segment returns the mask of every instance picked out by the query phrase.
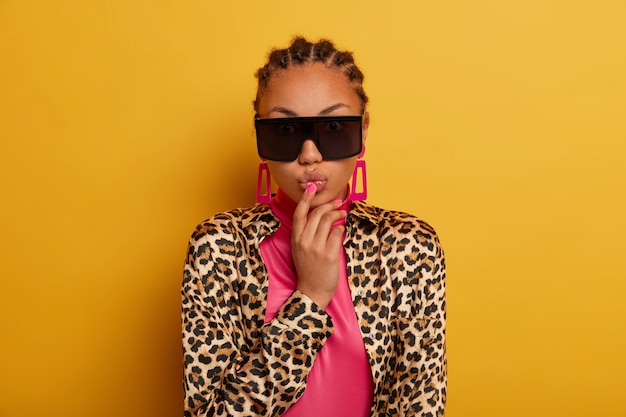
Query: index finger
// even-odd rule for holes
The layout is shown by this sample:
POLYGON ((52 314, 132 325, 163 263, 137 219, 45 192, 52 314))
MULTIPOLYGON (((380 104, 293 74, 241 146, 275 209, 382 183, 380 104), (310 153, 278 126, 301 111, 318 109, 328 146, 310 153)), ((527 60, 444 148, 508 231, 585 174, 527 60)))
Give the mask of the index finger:
POLYGON ((293 230, 292 232, 294 236, 300 236, 302 233, 305 227, 309 210, 317 189, 315 185, 311 183, 307 187, 302 197, 298 203, 294 212, 293 219, 293 230))

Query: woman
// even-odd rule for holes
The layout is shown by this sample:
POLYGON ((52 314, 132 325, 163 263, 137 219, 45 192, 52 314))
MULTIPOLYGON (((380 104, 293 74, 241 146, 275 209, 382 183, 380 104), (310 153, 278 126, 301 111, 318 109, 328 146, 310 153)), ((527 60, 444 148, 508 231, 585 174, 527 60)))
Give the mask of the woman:
POLYGON ((219 214, 199 225, 191 238, 183 280, 183 328, 185 416, 443 416, 446 392, 445 326, 445 267, 442 249, 432 227, 408 214, 375 208, 361 201, 366 197, 365 168, 362 159, 369 122, 362 75, 349 52, 338 51, 330 41, 311 42, 297 37, 287 49, 272 50, 267 64, 257 71, 258 89, 255 102, 257 145, 261 161, 256 205, 219 214), (275 196, 270 196, 269 173, 279 187, 275 196))

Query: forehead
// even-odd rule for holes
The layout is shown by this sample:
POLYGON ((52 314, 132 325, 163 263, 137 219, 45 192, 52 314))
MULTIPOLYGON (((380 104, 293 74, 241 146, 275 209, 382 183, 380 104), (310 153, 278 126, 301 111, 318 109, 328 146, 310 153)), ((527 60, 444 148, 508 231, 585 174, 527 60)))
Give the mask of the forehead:
POLYGON ((338 69, 328 67, 321 63, 310 63, 299 66, 293 66, 272 74, 266 90, 260 97, 259 110, 260 115, 265 116, 275 108, 279 107, 289 109, 301 116, 316 115, 324 109, 339 103, 344 104, 345 114, 360 114, 360 99, 346 76, 338 69))

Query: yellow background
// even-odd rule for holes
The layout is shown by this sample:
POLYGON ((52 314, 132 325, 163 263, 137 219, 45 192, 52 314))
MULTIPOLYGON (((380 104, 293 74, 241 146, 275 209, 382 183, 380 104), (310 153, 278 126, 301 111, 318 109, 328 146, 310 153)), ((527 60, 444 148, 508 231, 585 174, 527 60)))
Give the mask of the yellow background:
POLYGON ((227 1, 30 1, 0 0, 0 261, 0 416, 181 416, 182 400, 179 330, 179 286, 187 239, 195 224, 215 212, 253 203, 257 164, 252 125, 253 74, 272 45, 284 47, 295 33, 333 38, 339 46, 353 50, 365 74, 372 121, 367 152, 370 203, 417 214, 436 227, 446 249, 448 268, 449 417, 554 416, 626 416, 626 301, 626 221, 626 5, 623 1, 459 0, 267 2, 227 1))

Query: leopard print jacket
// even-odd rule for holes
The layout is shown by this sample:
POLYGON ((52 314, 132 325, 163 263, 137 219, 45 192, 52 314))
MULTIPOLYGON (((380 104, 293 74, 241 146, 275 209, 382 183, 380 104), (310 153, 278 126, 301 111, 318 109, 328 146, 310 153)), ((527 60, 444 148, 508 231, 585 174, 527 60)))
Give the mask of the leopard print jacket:
MULTIPOLYGON (((286 301, 272 321, 264 324, 268 277, 258 249, 262 239, 277 230, 279 224, 268 205, 257 204, 247 209, 239 209, 217 214, 197 227, 190 240, 182 288, 182 323, 185 401, 184 416, 280 416, 304 393, 308 373, 317 355, 333 332, 332 318, 297 289, 286 301)), ((425 223, 408 214, 380 209, 362 202, 354 202, 346 221, 345 247, 349 282, 375 385, 370 416, 443 416, 446 398, 445 309, 445 268, 443 252, 434 230, 425 223)))

